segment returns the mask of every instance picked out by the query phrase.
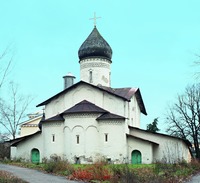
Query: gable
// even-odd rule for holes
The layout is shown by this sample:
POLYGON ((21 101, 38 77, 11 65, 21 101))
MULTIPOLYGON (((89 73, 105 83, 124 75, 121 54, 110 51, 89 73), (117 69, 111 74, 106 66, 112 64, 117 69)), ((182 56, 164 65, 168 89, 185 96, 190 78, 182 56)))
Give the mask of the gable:
POLYGON ((28 120, 24 122, 23 122, 19 125, 24 126, 37 125, 41 119, 42 117, 42 115, 40 115, 36 117, 28 120))
POLYGON ((92 103, 87 101, 88 100, 83 100, 83 101, 77 104, 69 109, 65 110, 62 114, 78 113, 87 113, 85 112, 92 113, 103 113, 108 112, 108 111, 101 108, 92 103))
MULTIPOLYGON (((81 81, 73 85, 72 86, 65 89, 57 94, 53 96, 41 103, 36 106, 37 107, 42 106, 47 104, 53 100, 54 100, 60 96, 61 95, 63 95, 67 93, 72 90, 73 90, 79 86, 82 85, 86 85, 91 86, 96 89, 97 89, 99 88, 95 86, 90 84, 83 81, 81 81)), ((104 89, 99 89, 102 90, 104 89)))
MULTIPOLYGON (((81 85, 83 85, 91 87, 95 90, 96 90, 112 95, 112 96, 123 100, 126 101, 130 102, 131 99, 134 94, 135 96, 141 111, 143 114, 147 115, 146 111, 142 98, 140 91, 138 88, 113 88, 100 86, 96 86, 85 82, 83 81, 81 81, 77 83, 66 89, 55 95, 43 102, 37 105, 37 107, 41 106, 46 105, 52 101, 57 99, 58 98, 62 95, 66 94, 71 91, 77 88, 81 85)), ((83 96, 82 99, 84 99, 83 96)))
POLYGON ((97 121, 106 120, 125 120, 125 118, 126 117, 111 113, 108 111, 92 103, 85 100, 82 101, 76 104, 72 107, 59 114, 52 117, 45 119, 43 116, 43 120, 42 118, 41 123, 48 122, 64 122, 64 120, 65 120, 63 116, 65 115, 72 114, 85 114, 83 113, 91 114, 96 113, 100 115, 100 116, 96 118, 97 121))

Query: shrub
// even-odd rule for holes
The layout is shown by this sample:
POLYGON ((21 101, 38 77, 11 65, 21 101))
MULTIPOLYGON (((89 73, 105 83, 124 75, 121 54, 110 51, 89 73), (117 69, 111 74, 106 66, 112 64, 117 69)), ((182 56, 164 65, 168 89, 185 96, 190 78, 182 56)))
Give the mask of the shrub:
POLYGON ((89 181, 93 180, 102 181, 110 180, 112 176, 112 175, 108 168, 106 167, 104 162, 96 162, 95 164, 91 165, 89 165, 83 168, 79 168, 75 170, 72 174, 71 179, 76 179, 85 181, 89 181))
POLYGON ((73 166, 68 163, 69 162, 63 161, 51 161, 47 163, 44 166, 44 170, 49 173, 58 173, 63 175, 67 175, 66 176, 71 174, 74 170, 73 166))
POLYGON ((10 148, 9 144, 5 143, 0 143, 0 159, 3 160, 5 158, 10 158, 10 148))
POLYGON ((54 169, 56 168, 56 164, 58 163, 55 162, 49 162, 44 165, 44 170, 49 173, 54 173, 55 172, 54 169))
POLYGON ((91 172, 86 169, 83 169, 79 168, 73 172, 71 177, 69 178, 74 179, 86 181, 89 181, 93 179, 93 177, 92 172, 91 172))
POLYGON ((128 165, 123 165, 125 166, 112 166, 113 176, 111 180, 111 182, 116 183, 114 182, 127 183, 137 183, 138 181, 138 179, 136 175, 133 171, 133 169, 129 168, 128 165))

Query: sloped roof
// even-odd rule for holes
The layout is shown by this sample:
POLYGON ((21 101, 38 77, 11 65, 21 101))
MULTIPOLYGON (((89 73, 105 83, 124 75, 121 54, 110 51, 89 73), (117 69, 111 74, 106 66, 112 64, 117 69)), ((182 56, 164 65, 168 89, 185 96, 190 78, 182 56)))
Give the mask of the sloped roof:
POLYGON ((130 100, 133 95, 135 94, 138 89, 139 88, 133 88, 129 87, 125 88, 113 88, 100 85, 97 85, 97 87, 107 91, 108 92, 118 96, 120 96, 126 99, 126 100, 130 100))
POLYGON ((188 147, 192 146, 190 142, 188 140, 173 136, 166 134, 156 132, 152 132, 142 129, 135 127, 129 126, 128 125, 129 129, 133 129, 139 131, 152 134, 154 135, 158 135, 167 137, 181 140, 188 146, 190 146, 188 147))
POLYGON ((21 142, 28 139, 33 137, 38 134, 41 134, 41 131, 38 131, 32 134, 17 138, 9 141, 11 145, 12 146, 16 146, 21 142))
POLYGON ((126 134, 127 137, 131 137, 137 139, 144 141, 149 142, 156 145, 160 145, 157 143, 152 141, 142 138, 134 136, 135 135, 126 134))
POLYGON ((143 102, 143 101, 140 90, 138 89, 140 88, 130 88, 132 87, 124 88, 112 88, 98 85, 98 86, 96 87, 101 88, 109 92, 109 93, 113 93, 114 95, 119 96, 129 101, 130 101, 131 98, 134 94, 135 96, 141 111, 143 114, 147 115, 147 114, 144 103, 143 102))
POLYGON ((32 118, 30 118, 27 120, 19 124, 22 126, 29 125, 31 123, 36 122, 37 125, 38 121, 36 120, 40 120, 38 119, 42 118, 42 114, 40 114, 32 118))
POLYGON ((115 114, 111 113, 108 111, 86 100, 84 100, 76 104, 72 107, 59 114, 47 119, 45 119, 44 115, 39 125, 40 127, 42 121, 43 122, 48 122, 59 121, 63 122, 64 120, 63 116, 69 114, 86 113, 91 113, 89 114, 96 113, 103 114, 99 117, 95 119, 98 120, 105 120, 120 119, 125 120, 125 117, 115 114))
POLYGON ((107 120, 110 119, 108 120, 113 119, 123 119, 124 121, 125 117, 111 113, 105 113, 103 114, 95 120, 107 120))
POLYGON ((59 121, 63 122, 64 121, 64 117, 63 119, 62 115, 59 114, 57 115, 47 119, 42 119, 41 122, 50 122, 59 121))
POLYGON ((94 88, 110 94, 123 99, 123 100, 130 101, 131 97, 135 94, 137 100, 141 111, 143 114, 147 115, 146 111, 142 98, 139 88, 113 88, 101 86, 96 86, 83 81, 81 81, 77 83, 53 96, 41 103, 36 106, 37 107, 45 105, 52 101, 54 99, 60 96, 61 95, 66 93, 77 87, 82 84, 84 84, 90 86, 94 88))
POLYGON ((79 113, 104 113, 109 111, 105 110, 104 109, 99 107, 92 103, 87 101, 88 100, 83 100, 83 101, 78 103, 74 106, 68 109, 61 114, 79 113))

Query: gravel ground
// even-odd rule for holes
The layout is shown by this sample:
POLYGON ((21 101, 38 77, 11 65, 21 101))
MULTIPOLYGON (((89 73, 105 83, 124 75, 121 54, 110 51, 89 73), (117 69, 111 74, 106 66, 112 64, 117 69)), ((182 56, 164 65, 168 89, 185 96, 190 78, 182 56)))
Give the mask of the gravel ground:
POLYGON ((20 178, 30 183, 82 183, 80 182, 67 180, 65 177, 60 176, 56 176, 48 174, 46 174, 37 170, 36 170, 25 168, 9 165, 4 164, 0 164, 0 170, 3 170, 11 173, 19 178, 20 178))
POLYGON ((190 179, 191 180, 185 183, 200 183, 200 174, 198 174, 194 176, 190 179))

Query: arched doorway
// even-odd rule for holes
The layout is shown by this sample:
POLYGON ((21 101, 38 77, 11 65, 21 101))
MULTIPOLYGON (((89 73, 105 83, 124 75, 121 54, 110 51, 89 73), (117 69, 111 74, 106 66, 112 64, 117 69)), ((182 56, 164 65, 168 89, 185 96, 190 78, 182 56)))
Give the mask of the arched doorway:
POLYGON ((33 150, 32 148, 31 155, 31 162, 34 163, 39 163, 40 161, 40 153, 38 149, 34 148, 33 150))
POLYGON ((136 150, 135 150, 133 151, 132 152, 132 157, 131 161, 132 159, 132 164, 141 164, 142 162, 142 156, 140 151, 136 150))

